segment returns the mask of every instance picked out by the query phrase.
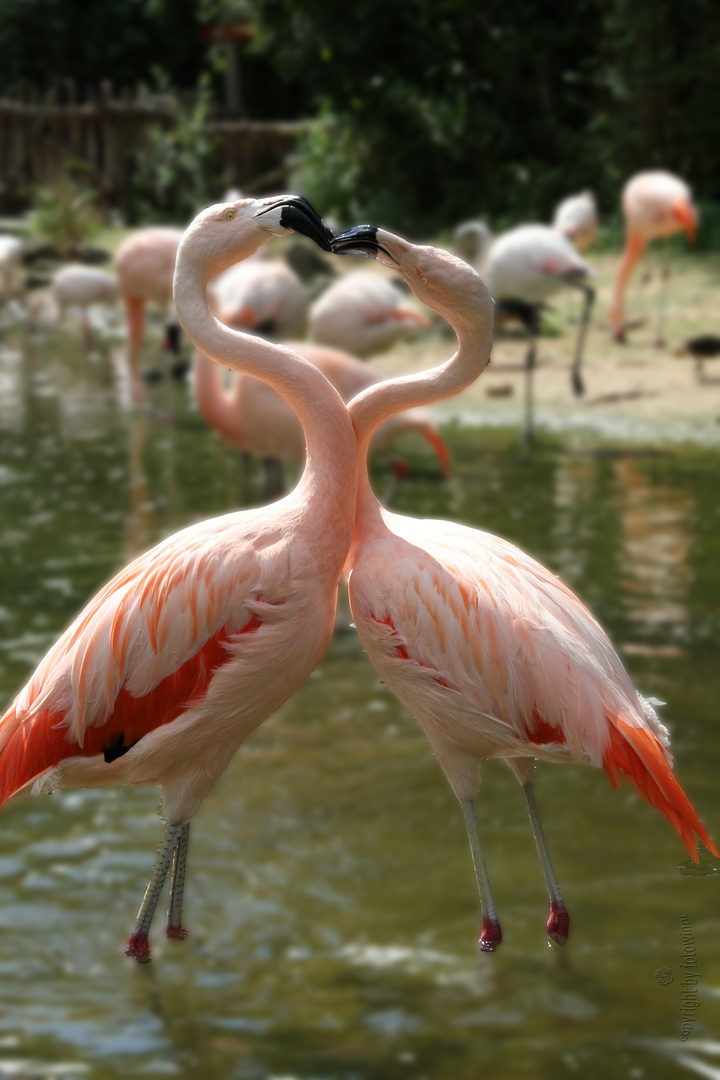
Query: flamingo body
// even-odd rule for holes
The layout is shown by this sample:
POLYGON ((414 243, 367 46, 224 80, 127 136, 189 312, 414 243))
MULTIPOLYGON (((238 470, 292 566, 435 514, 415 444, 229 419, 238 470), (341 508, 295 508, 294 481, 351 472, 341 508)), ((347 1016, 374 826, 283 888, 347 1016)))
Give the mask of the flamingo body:
POLYGON ((592 275, 591 267, 576 251, 568 239, 549 226, 538 224, 528 224, 512 229, 496 238, 491 248, 485 271, 488 286, 496 301, 519 300, 531 305, 541 304, 558 291, 574 281, 584 281, 592 275))
POLYGON ((211 284, 212 302, 219 318, 227 325, 236 329, 248 329, 281 339, 305 333, 307 326, 309 296, 304 286, 292 269, 283 262, 256 257, 232 267, 211 284))
POLYGON ((72 306, 87 307, 93 304, 115 299, 119 290, 118 281, 116 277, 98 268, 81 264, 70 264, 57 271, 52 280, 52 293, 59 307, 63 309, 72 306))
POLYGON ((693 858, 697 862, 695 831, 709 847, 713 845, 672 774, 668 732, 649 703, 638 696, 610 640, 590 612, 556 576, 522 550, 496 536, 450 522, 412 520, 382 510, 383 530, 367 542, 359 526, 349 559, 349 588, 353 617, 368 655, 388 687, 406 704, 425 731, 459 800, 472 799, 477 791, 479 761, 486 758, 541 758, 557 762, 578 761, 605 768, 614 783, 623 771, 679 831, 693 858))
POLYGON ((310 337, 315 342, 338 348, 363 358, 387 349, 413 329, 430 327, 429 320, 420 310, 408 302, 402 291, 390 281, 375 273, 362 271, 341 276, 322 294, 310 309, 310 337))
POLYGON ((332 635, 336 584, 329 581, 339 559, 330 552, 330 567, 322 572, 308 546, 301 551, 292 519, 302 517, 302 501, 292 496, 273 507, 238 513, 200 523, 173 536, 127 566, 88 605, 54 645, 0 723, 0 800, 30 787, 34 795, 57 788, 114 784, 158 784, 162 787, 164 812, 169 821, 188 821, 222 773, 241 742, 303 682, 322 656, 332 635))
POLYGON ((325 651, 333 631, 338 579, 352 535, 358 447, 344 402, 314 366, 282 347, 226 329, 211 316, 206 299, 207 281, 272 237, 296 228, 327 243, 318 215, 303 201, 288 197, 209 207, 191 224, 180 246, 175 281, 176 308, 190 337, 217 361, 265 378, 296 407, 305 428, 310 453, 299 485, 287 497, 273 505, 209 520, 179 532, 129 564, 91 601, 43 659, 32 678, 0 720, 0 802, 20 792, 40 793, 57 787, 119 783, 160 785, 168 828, 127 952, 139 960, 149 960, 148 929, 166 873, 173 864, 168 935, 184 937, 180 917, 189 821, 244 739, 304 682, 325 651))

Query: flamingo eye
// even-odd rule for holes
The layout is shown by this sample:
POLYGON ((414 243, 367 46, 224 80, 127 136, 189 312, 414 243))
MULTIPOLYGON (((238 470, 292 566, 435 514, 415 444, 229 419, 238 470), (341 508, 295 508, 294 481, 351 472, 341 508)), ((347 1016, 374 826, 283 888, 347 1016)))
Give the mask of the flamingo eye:
POLYGON ((227 209, 224 213, 225 220, 231 221, 235 216, 235 210, 231 209, 227 209))
POLYGON ((420 279, 422 284, 427 284, 428 280, 426 275, 421 275, 421 277, 420 279))

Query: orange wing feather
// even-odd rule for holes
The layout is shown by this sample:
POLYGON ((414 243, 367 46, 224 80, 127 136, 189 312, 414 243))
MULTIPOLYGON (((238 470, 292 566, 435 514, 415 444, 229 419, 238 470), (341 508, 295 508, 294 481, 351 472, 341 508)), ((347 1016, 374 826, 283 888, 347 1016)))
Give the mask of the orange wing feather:
MULTIPOLYGON (((140 699, 134 697, 124 688, 117 695, 113 711, 103 724, 89 725, 85 731, 82 746, 74 739, 68 738, 67 713, 45 709, 30 719, 20 720, 12 705, 0 722, 2 728, 16 728, 6 740, 0 755, 0 805, 44 772, 67 758, 77 756, 95 756, 114 748, 127 748, 151 731, 174 720, 205 695, 214 673, 233 657, 226 647, 228 635, 224 628, 207 640, 199 650, 140 699)), ((240 633, 253 633, 261 624, 260 619, 254 614, 240 633)))

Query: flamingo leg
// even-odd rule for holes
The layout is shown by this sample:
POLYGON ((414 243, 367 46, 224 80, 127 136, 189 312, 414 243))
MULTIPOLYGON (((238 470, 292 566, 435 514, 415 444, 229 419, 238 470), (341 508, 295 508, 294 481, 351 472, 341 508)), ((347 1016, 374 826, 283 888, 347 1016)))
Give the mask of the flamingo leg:
POLYGON ((659 348, 665 347, 666 343, 664 333, 667 310, 667 297, 668 283, 670 276, 670 257, 669 250, 666 242, 664 256, 665 254, 664 265, 660 272, 660 292, 658 304, 658 316, 655 346, 659 348))
POLYGON ((176 822, 168 825, 132 932, 128 940, 125 951, 126 955, 134 958, 141 963, 148 963, 151 959, 149 943, 149 930, 167 874, 173 862, 179 839, 186 823, 176 822))
POLYGON ((182 911, 190 827, 190 822, 183 824, 174 852, 172 866, 170 892, 170 902, 168 912, 166 933, 169 938, 182 940, 188 936, 188 932, 182 925, 182 911))
POLYGON ((533 786, 531 779, 521 781, 526 800, 527 808, 551 906, 547 927, 548 936, 561 947, 565 945, 569 934, 569 915, 562 898, 552 866, 539 814, 533 786))
POLYGON ((646 246, 645 238, 629 229, 627 236, 625 249, 616 273, 610 310, 609 318, 614 340, 619 343, 625 343, 626 339, 625 312, 625 294, 632 274, 646 246))
POLYGON ((531 329, 531 339, 525 359, 525 422, 524 439, 527 444, 534 442, 534 416, 533 407, 534 385, 533 375, 536 365, 537 330, 531 329))
POLYGON ((502 940, 502 934, 493 899, 487 867, 481 848, 474 806, 472 800, 461 800, 461 806, 470 845, 482 910, 482 929, 479 941, 481 952, 493 952, 502 940))
POLYGON ((591 314, 595 299, 595 291, 591 286, 575 283, 577 287, 584 293, 585 297, 576 344, 575 353, 571 370, 571 385, 575 396, 583 396, 585 388, 581 373, 581 369, 586 336, 591 314))

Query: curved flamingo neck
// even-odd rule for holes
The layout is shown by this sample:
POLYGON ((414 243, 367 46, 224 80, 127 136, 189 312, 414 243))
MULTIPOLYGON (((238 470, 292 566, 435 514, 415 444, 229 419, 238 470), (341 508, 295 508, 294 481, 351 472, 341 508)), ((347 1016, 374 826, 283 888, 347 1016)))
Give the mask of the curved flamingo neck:
POLYGON ((358 489, 358 516, 379 506, 370 486, 367 468, 368 448, 373 434, 382 423, 398 413, 420 406, 426 406, 453 396, 474 382, 489 362, 492 340, 492 316, 490 303, 485 318, 463 320, 459 317, 453 320, 453 326, 458 338, 458 349, 448 361, 428 371, 389 380, 373 385, 354 398, 348 406, 358 440, 360 455, 358 489))
POLYGON ((315 366, 283 346, 233 330, 218 321, 209 310, 206 298, 207 281, 218 273, 217 267, 205 266, 201 270, 182 258, 183 248, 181 244, 175 276, 175 301, 177 313, 183 328, 198 350, 213 361, 257 378, 269 385, 285 399, 300 419, 306 440, 306 462, 302 477, 293 495, 303 508, 303 522, 307 524, 314 514, 316 525, 330 543, 333 535, 352 527, 354 512, 353 498, 357 472, 357 443, 347 410, 340 396, 315 366))

